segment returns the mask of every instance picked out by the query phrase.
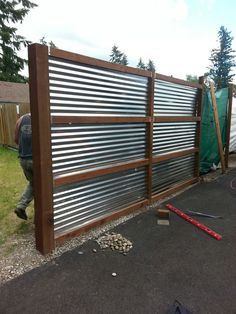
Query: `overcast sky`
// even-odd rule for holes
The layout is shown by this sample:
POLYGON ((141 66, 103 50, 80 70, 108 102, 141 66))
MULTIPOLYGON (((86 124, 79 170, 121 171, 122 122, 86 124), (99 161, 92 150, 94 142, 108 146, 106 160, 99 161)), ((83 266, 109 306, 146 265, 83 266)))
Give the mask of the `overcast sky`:
POLYGON ((44 36, 47 41, 53 41, 58 48, 109 61, 112 46, 116 44, 120 50, 127 55, 130 66, 136 66, 141 56, 146 64, 149 59, 153 60, 158 73, 185 79, 187 74, 200 76, 204 74, 210 64, 209 59, 212 48, 217 48, 217 34, 221 25, 225 26, 234 38, 232 48, 236 50, 236 0, 230 0, 121 0, 117 1, 111 0, 30 0, 39 6, 31 10, 21 25, 17 25, 19 34, 34 42, 38 42, 44 36))

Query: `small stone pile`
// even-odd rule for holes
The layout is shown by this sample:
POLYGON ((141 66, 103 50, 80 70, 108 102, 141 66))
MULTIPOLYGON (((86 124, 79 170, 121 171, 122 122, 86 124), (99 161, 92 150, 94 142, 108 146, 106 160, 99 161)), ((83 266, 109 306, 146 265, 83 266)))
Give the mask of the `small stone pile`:
POLYGON ((125 238, 120 234, 117 234, 113 232, 111 234, 107 233, 96 240, 96 241, 100 246, 103 249, 108 248, 119 251, 119 253, 123 253, 125 255, 129 252, 132 247, 133 247, 132 242, 125 238))

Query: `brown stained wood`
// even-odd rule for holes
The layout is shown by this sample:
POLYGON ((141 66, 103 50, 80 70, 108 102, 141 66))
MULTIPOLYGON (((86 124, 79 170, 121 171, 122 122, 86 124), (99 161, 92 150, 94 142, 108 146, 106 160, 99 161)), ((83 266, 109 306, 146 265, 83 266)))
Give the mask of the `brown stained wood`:
POLYGON ((198 182, 199 180, 199 178, 194 178, 190 179, 180 183, 177 185, 171 188, 170 188, 163 192, 155 194, 152 197, 152 202, 154 202, 161 199, 166 197, 172 194, 182 190, 183 189, 193 184, 198 182))
POLYGON ((154 117, 153 121, 156 122, 197 122, 201 121, 201 117, 199 116, 168 116, 160 116, 158 117, 154 117))
MULTIPOLYGON (((198 149, 197 155, 196 155, 195 174, 198 178, 200 174, 200 155, 201 129, 201 125, 202 127, 201 121, 198 121, 197 126, 196 142, 196 146, 198 149)), ((203 95, 203 89, 198 89, 197 98, 197 115, 198 117, 202 117, 202 113, 203 95)), ((200 83, 203 87, 204 85, 204 77, 202 76, 203 77, 199 77, 199 85, 200 83)))
POLYGON ((111 166, 102 169, 94 170, 90 170, 82 172, 76 172, 68 174, 63 174, 59 175, 54 178, 54 186, 56 187, 67 184, 74 183, 92 178, 109 174, 127 170, 140 167, 147 166, 149 162, 149 160, 148 159, 144 159, 142 160, 119 165, 111 166))
POLYGON ((185 80, 180 80, 182 79, 175 78, 171 76, 167 76, 162 74, 156 73, 156 79, 165 81, 173 83, 182 85, 191 87, 198 88, 202 89, 203 88, 201 84, 197 83, 190 82, 185 80))
POLYGON ((54 248, 53 208, 53 191, 52 168, 51 140, 50 123, 49 89, 48 68, 48 51, 47 46, 46 46, 36 44, 29 46, 29 61, 30 95, 30 100, 32 123, 33 156, 34 186, 35 221, 36 248, 43 254, 51 252, 54 248))
POLYGON ((233 84, 229 84, 229 91, 228 102, 227 119, 227 129, 226 138, 225 155, 225 167, 228 168, 229 151, 230 139, 231 120, 232 112, 233 93, 234 86, 233 84))
POLYGON ((146 123, 151 121, 151 117, 94 117, 82 116, 84 117, 78 116, 56 116, 52 117, 52 123, 55 124, 74 124, 81 123, 79 124, 86 123, 96 123, 94 124, 101 123, 146 123))
POLYGON ((53 57, 64 59, 68 60, 98 67, 100 67, 117 71, 120 71, 124 73, 128 73, 145 77, 151 77, 153 72, 145 70, 131 67, 113 63, 101 60, 100 60, 90 57, 66 51, 57 49, 51 49, 49 54, 53 57))
POLYGON ((219 120, 217 106, 215 94, 214 89, 214 85, 211 81, 210 86, 210 90, 211 94, 213 111, 214 115, 214 119, 216 128, 216 132, 218 145, 220 157, 222 170, 222 173, 225 173, 225 164, 223 148, 221 134, 219 120))
POLYGON ((172 159, 184 156, 190 155, 196 153, 198 153, 199 149, 197 148, 191 148, 193 149, 189 149, 177 152, 169 153, 156 156, 153 156, 153 163, 157 163, 163 161, 172 159))
POLYGON ((77 229, 67 233, 63 233, 56 235, 56 243, 58 244, 62 244, 63 242, 81 234, 87 232, 92 229, 100 226, 113 220, 120 218, 120 217, 128 214, 141 209, 148 205, 148 200, 144 200, 134 204, 133 204, 129 206, 114 213, 106 215, 106 216, 94 222, 89 223, 77 229))

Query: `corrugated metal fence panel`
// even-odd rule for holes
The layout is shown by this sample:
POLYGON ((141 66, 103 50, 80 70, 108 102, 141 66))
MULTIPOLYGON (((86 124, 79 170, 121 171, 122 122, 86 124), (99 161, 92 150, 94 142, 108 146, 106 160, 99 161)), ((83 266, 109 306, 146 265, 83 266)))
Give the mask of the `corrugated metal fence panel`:
POLYGON ((155 80, 154 99, 154 115, 165 116, 196 116, 196 102, 197 88, 182 85, 170 82, 159 80, 155 80))
POLYGON ((144 167, 136 169, 133 169, 86 180, 78 183, 64 186, 55 189, 54 194, 54 226, 56 235, 76 229, 92 222, 100 219, 116 211, 146 198, 146 172, 144 167))
POLYGON ((154 165, 152 173, 153 182, 152 193, 155 194, 160 193, 174 186, 180 182, 190 179, 195 177, 195 154, 189 156, 181 157, 160 162, 154 165))
POLYGON ((49 79, 50 93, 51 115, 108 116, 145 116, 147 112, 147 87, 148 81, 147 77, 143 77, 136 75, 120 72, 108 69, 95 67, 57 58, 49 57, 49 79))
POLYGON ((196 144, 196 140, 197 122, 171 122, 167 123, 153 123, 153 155, 157 155, 165 153, 170 153, 176 151, 187 149, 194 148, 196 144))
POLYGON ((145 158, 146 125, 143 123, 135 124, 122 123, 118 124, 90 124, 58 125, 52 126, 52 148, 53 172, 56 174, 65 171, 83 170, 82 169, 91 168, 95 169, 116 163, 127 162, 145 158))

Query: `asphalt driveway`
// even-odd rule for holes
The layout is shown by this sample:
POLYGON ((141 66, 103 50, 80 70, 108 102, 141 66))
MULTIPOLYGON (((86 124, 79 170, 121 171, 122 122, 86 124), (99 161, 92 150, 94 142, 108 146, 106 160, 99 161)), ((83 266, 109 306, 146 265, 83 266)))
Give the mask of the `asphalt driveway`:
POLYGON ((81 313, 119 313, 126 314, 166 313, 176 299, 193 313, 212 314, 232 314, 236 312, 236 180, 236 169, 211 182, 199 184, 168 201, 176 207, 183 210, 188 209, 223 216, 223 219, 197 218, 197 219, 224 237, 219 242, 171 212, 170 226, 158 226, 155 210, 143 213, 111 230, 120 233, 134 244, 132 250, 125 256, 109 249, 102 250, 94 240, 90 240, 82 246, 64 254, 48 264, 33 270, 3 285, 0 289, 0 313, 81 313), (95 247, 97 252, 92 252, 95 247), (115 272, 116 276, 111 275, 115 272))

